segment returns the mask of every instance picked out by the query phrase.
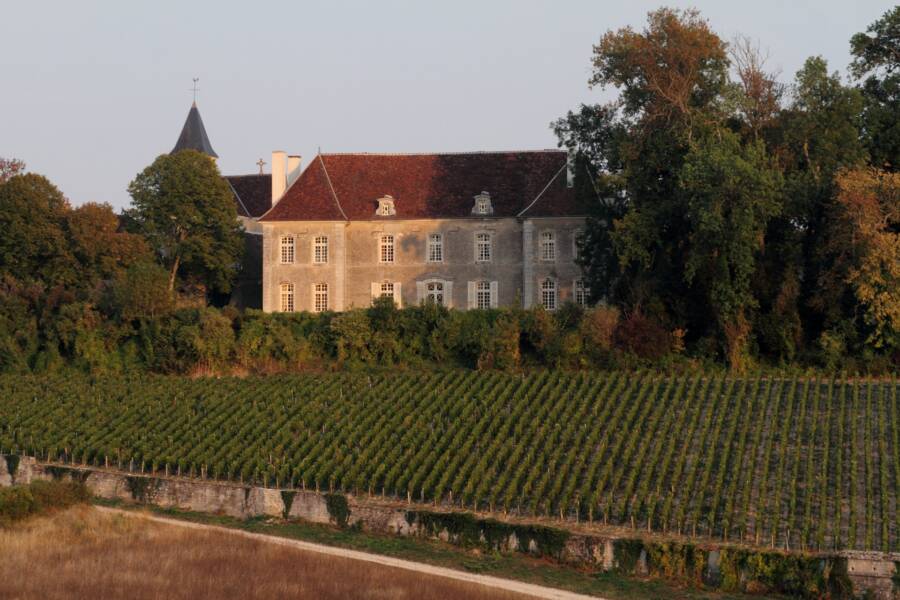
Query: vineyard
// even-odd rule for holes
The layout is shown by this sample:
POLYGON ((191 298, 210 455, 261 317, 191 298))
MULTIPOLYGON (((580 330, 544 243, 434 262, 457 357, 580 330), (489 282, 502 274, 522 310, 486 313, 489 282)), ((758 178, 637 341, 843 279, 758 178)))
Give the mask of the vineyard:
POLYGON ((468 508, 611 524, 783 548, 900 550, 900 385, 893 383, 657 376, 653 374, 615 373, 604 374, 540 372, 524 375, 462 372, 379 375, 349 374, 238 379, 31 377, 0 377, 0 453, 33 455, 46 460, 275 486, 340 491, 468 508))

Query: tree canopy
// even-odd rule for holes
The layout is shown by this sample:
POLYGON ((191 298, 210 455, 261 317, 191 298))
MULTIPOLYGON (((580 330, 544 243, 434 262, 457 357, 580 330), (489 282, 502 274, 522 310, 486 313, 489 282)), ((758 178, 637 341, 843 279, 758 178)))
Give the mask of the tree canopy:
POLYGON ((179 276, 191 282, 203 284, 210 291, 229 292, 243 252, 243 239, 232 194, 227 182, 223 179, 213 159, 195 150, 183 150, 174 154, 160 156, 131 182, 128 189, 133 201, 133 207, 126 212, 133 230, 143 235, 154 251, 159 261, 169 271, 169 289, 173 289, 179 276))
POLYGON ((847 198, 888 193, 884 176, 864 170, 867 165, 889 171, 895 169, 900 126, 898 50, 900 8, 893 9, 851 40, 852 72, 861 85, 846 86, 821 57, 810 57, 789 86, 779 82, 757 45, 741 36, 728 45, 695 10, 660 9, 650 13, 641 32, 629 27, 605 33, 593 50, 590 85, 617 90, 619 98, 607 104, 584 105, 552 124, 561 142, 574 156, 577 192, 590 211, 580 259, 593 296, 677 333, 697 355, 721 358, 741 369, 756 355, 778 361, 793 360, 801 352, 814 350, 821 335, 838 336, 848 351, 889 349, 887 330, 895 328, 886 297, 896 258, 886 249, 897 226, 862 237, 860 215, 848 210, 847 198), (865 258, 847 244, 852 230, 857 244, 869 239, 865 258), (853 267, 846 262, 847 255, 857 257, 853 267))

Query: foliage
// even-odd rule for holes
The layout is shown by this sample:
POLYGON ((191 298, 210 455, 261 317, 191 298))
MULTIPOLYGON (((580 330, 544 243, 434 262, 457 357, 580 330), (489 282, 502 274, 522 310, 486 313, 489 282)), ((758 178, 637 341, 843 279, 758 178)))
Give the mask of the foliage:
POLYGON ((76 482, 44 481, 39 480, 26 485, 9 487, 0 489, 0 528, 7 527, 17 521, 54 509, 66 508, 75 504, 86 503, 91 496, 83 483, 76 482))
POLYGON ((346 496, 338 493, 325 494, 326 507, 330 518, 341 528, 345 528, 348 524, 349 519, 351 512, 346 496))
POLYGON ((66 216, 70 209, 67 199, 51 182, 42 176, 31 173, 12 177, 0 186, 0 226, 4 233, 0 240, 0 269, 4 274, 25 282, 43 281, 58 285, 74 285, 78 283, 76 265, 66 235, 64 225, 66 216))
POLYGON ((205 285, 209 291, 229 292, 243 248, 243 239, 232 194, 212 158, 193 150, 184 150, 171 155, 162 155, 136 177, 129 186, 133 207, 126 212, 133 229, 144 237, 156 254, 158 260, 169 271, 169 289, 173 291, 177 276, 205 285))
POLYGON ((419 527, 425 536, 440 537, 445 532, 452 543, 466 547, 482 547, 490 551, 503 551, 507 549, 513 535, 516 540, 516 548, 519 552, 559 558, 570 535, 566 530, 542 526, 502 522, 494 519, 480 519, 471 513, 461 512, 406 511, 405 516, 407 523, 419 527))
MULTIPOLYGON (((838 549, 900 549, 900 540, 889 509, 897 500, 896 478, 900 468, 900 385, 890 381, 662 377, 639 373, 485 372, 416 370, 404 373, 343 373, 323 375, 205 378, 85 376, 69 372, 51 376, 0 376, 0 448, 57 462, 65 475, 81 464, 140 470, 152 478, 171 473, 205 473, 207 478, 289 488, 324 489, 336 495, 366 493, 402 501, 428 502, 471 513, 480 510, 535 518, 585 521, 782 548, 828 551, 838 549)), ((557 548, 550 532, 514 530, 524 549, 532 538, 545 553, 557 548)), ((662 570, 688 563, 687 549, 672 548, 658 561, 662 570)), ((507 535, 500 525, 477 523, 477 529, 492 540, 507 535)), ((342 514, 332 499, 332 516, 342 514)))
MULTIPOLYGON (((603 299, 626 315, 640 313, 678 335, 679 352, 704 359, 721 358, 738 372, 761 359, 779 363, 819 360, 818 342, 826 331, 840 331, 844 344, 843 363, 856 362, 865 353, 887 363, 898 359, 880 332, 873 338, 873 317, 862 318, 857 284, 851 283, 835 241, 852 234, 840 217, 839 173, 860 169, 867 162, 888 172, 896 169, 900 144, 900 77, 897 28, 900 9, 894 8, 851 40, 852 73, 861 84, 856 88, 846 86, 820 56, 808 59, 788 87, 766 68, 767 57, 749 39, 738 36, 728 47, 696 12, 662 8, 650 13, 641 32, 629 27, 606 32, 593 50, 590 85, 616 89, 619 97, 604 105, 583 105, 551 124, 561 143, 574 156, 575 192, 589 216, 580 247, 580 259, 593 299, 603 299)), ((882 254, 879 273, 892 272, 898 259, 882 254)), ((875 296, 890 281, 868 284, 875 296)))
POLYGON ((891 351, 900 351, 900 174, 868 169, 839 172, 836 181, 838 190, 829 248, 835 256, 831 269, 823 277, 826 287, 848 285, 858 305, 858 311, 869 332, 866 342, 877 348, 886 348, 891 351))
POLYGON ((861 89, 865 102, 863 114, 863 129, 873 167, 894 171, 900 168, 900 121, 897 117, 900 112, 900 7, 895 6, 868 27, 866 33, 858 33, 851 38, 851 52, 854 58, 850 71, 858 80, 862 80, 861 89))
POLYGON ((10 159, 0 157, 0 186, 12 177, 25 171, 25 163, 22 161, 14 158, 10 159))

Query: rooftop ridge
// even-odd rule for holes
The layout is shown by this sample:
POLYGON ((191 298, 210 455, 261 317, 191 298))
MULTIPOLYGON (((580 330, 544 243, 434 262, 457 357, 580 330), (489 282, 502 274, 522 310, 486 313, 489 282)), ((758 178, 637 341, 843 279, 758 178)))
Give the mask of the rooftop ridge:
POLYGON ((431 152, 322 152, 320 156, 429 156, 450 156, 473 155, 504 154, 525 154, 548 153, 557 153, 566 154, 567 150, 557 149, 528 149, 524 150, 493 150, 471 151, 431 152))

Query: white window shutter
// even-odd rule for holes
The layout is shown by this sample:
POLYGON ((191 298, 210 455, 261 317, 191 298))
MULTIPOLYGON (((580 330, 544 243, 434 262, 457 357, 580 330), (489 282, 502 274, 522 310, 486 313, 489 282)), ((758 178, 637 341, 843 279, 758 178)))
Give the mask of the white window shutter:
POLYGON ((374 281, 371 285, 371 297, 374 304, 374 300, 380 296, 380 283, 374 281))
POLYGON ((426 291, 426 286, 425 282, 421 281, 416 281, 417 300, 417 304, 423 304, 425 299, 426 291))
POLYGON ((474 309, 476 306, 476 282, 472 281, 468 281, 468 296, 467 309, 474 309))
POLYGON ((498 308, 498 281, 490 281, 490 308, 498 308))
POLYGON ((453 283, 449 281, 444 283, 445 288, 444 303, 447 308, 453 308, 453 283))
POLYGON ((402 304, 401 283, 399 282, 393 282, 393 299, 397 307, 398 308, 402 308, 402 304))

